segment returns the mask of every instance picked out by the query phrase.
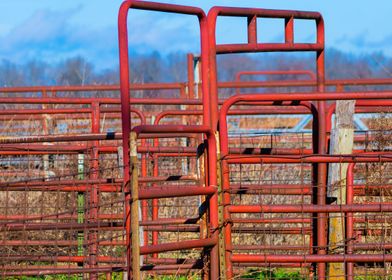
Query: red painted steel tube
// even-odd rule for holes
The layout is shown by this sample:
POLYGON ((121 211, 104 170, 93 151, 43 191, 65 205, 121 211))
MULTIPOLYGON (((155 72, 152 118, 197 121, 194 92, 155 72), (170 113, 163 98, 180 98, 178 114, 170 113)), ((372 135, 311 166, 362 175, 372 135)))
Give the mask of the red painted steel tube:
POLYGON ((139 182, 142 183, 162 182, 177 181, 193 181, 197 182, 199 181, 196 175, 171 175, 169 176, 160 176, 154 177, 156 176, 147 177, 143 177, 139 178, 139 182))
POLYGON ((3 151, 28 151, 35 152, 33 151, 48 152, 74 152, 78 153, 84 151, 89 148, 86 142, 82 144, 67 144, 69 145, 59 144, 48 145, 42 144, 26 144, 22 145, 16 144, 2 144, 0 145, 0 149, 3 151))
MULTIPOLYGON (((26 190, 30 188, 39 187, 43 187, 55 188, 59 186, 76 187, 81 185, 85 188, 94 184, 103 184, 106 188, 122 186, 120 185, 124 183, 123 179, 107 178, 106 179, 102 179, 74 180, 62 180, 42 181, 38 180, 24 181, 8 182, 0 183, 0 188, 5 189, 18 188, 26 190)), ((172 175, 170 176, 142 177, 139 181, 142 183, 155 182, 164 181, 168 182, 173 181, 196 181, 198 180, 195 176, 191 175, 180 175, 176 176, 172 175)), ((118 190, 122 190, 119 187, 118 190)))
POLYGON ((60 154, 77 154, 77 152, 75 151, 36 151, 19 151, 15 150, 17 151, 0 151, 0 155, 6 155, 4 156, 11 155, 17 155, 21 156, 22 155, 41 155, 60 154))
MULTIPOLYGON (((5 271, 0 273, 0 275, 4 276, 30 276, 53 275, 60 274, 67 275, 74 275, 86 273, 93 273, 116 272, 120 272, 124 270, 123 266, 100 267, 98 268, 73 268, 72 266, 63 268, 35 268, 34 266, 30 268, 27 267, 22 270, 24 271, 9 271, 5 270, 5 271)), ((12 268, 9 270, 13 270, 12 268)))
MULTIPOLYGON (((346 230, 345 237, 347 242, 347 246, 345 246, 345 253, 349 255, 353 254, 353 244, 355 239, 354 230, 354 220, 353 213, 347 213, 345 221, 345 232, 346 230)), ((350 163, 347 168, 346 185, 347 186, 346 191, 346 205, 354 205, 354 194, 353 190, 354 180, 354 176, 353 171, 356 163, 350 163)), ((348 280, 354 280, 354 264, 351 262, 349 262, 345 264, 345 272, 348 280)))
POLYGON ((0 183, 0 188, 12 187, 17 188, 23 188, 47 186, 49 187, 64 186, 74 186, 83 185, 88 186, 94 184, 103 184, 105 185, 110 184, 115 186, 119 186, 123 183, 123 179, 109 178, 104 179, 100 179, 70 180, 55 180, 47 181, 35 180, 31 180, 11 182, 6 182, 0 183))
POLYGON ((72 142, 102 140, 117 140, 122 138, 122 134, 116 133, 91 133, 87 134, 78 134, 56 135, 45 135, 33 136, 11 137, 4 137, 0 139, 0 144, 5 144, 28 143, 51 142, 72 142))
POLYGON ((164 198, 175 197, 193 196, 202 195, 211 195, 217 192, 217 188, 213 187, 204 187, 196 186, 198 187, 190 186, 174 186, 172 187, 156 187, 139 191, 139 198, 142 199, 164 198))
MULTIPOLYGON (((3 145, 0 145, 0 149, 4 149, 0 153, 0 155, 34 155, 57 154, 77 154, 78 152, 82 152, 89 149, 86 145, 42 145, 36 145, 32 146, 28 145, 12 145, 7 144, 3 145)), ((300 148, 296 149, 282 148, 261 148, 245 147, 241 148, 231 147, 228 152, 233 155, 309 155, 313 153, 310 149, 300 148)), ((155 147, 141 146, 137 148, 137 152, 143 154, 156 154, 160 156, 187 157, 195 157, 197 154, 197 147, 184 147, 180 146, 176 147, 155 147)), ((98 153, 115 153, 118 151, 117 146, 101 146, 97 147, 98 153)), ((366 150, 355 149, 353 153, 357 154, 365 152, 366 150)))
MULTIPOLYGON (((6 225, 10 222, 14 222, 22 220, 22 221, 43 220, 56 220, 60 219, 73 220, 77 219, 76 209, 75 211, 71 211, 63 213, 50 214, 46 215, 6 215, 0 216, 0 221, 7 221, 0 223, 2 225, 6 225)), ((171 218, 161 219, 153 221, 150 220, 146 221, 141 221, 140 224, 142 226, 170 225, 181 224, 196 224, 201 217, 192 217, 190 218, 171 218)), ((124 215, 120 214, 99 214, 98 219, 103 220, 113 220, 122 221, 124 215)), ((371 221, 372 220, 366 220, 371 221)))
MULTIPOLYGON (((77 219, 76 211, 70 211, 67 213, 61 213, 42 215, 38 214, 34 215, 0 215, 0 221, 15 221, 24 220, 22 221, 37 220, 50 220, 65 219, 69 220, 73 219, 73 220, 77 219)), ((103 220, 108 219, 112 219, 121 220, 123 216, 119 214, 99 214, 98 219, 103 220)), ((2 222, 0 224, 4 224, 2 222)))
POLYGON ((311 222, 311 218, 265 218, 253 219, 249 218, 245 219, 238 219, 234 218, 230 221, 234 223, 249 224, 247 223, 254 224, 269 224, 276 223, 281 224, 279 223, 288 224, 306 224, 311 222))
POLYGON ((200 219, 200 217, 198 216, 197 217, 183 218, 161 218, 158 220, 151 220, 141 223, 141 225, 149 226, 160 225, 166 225, 185 224, 196 224, 200 219))
MULTIPOLYGON (((154 221, 159 219, 159 212, 158 210, 159 204, 157 199, 153 199, 151 203, 152 205, 152 220, 154 221)), ((159 173, 159 158, 157 154, 154 154, 153 161, 154 159, 153 170, 153 175, 158 177, 159 173)), ((153 231, 152 234, 152 245, 157 245, 158 243, 159 238, 159 234, 157 231, 153 231)), ((154 139, 153 141, 154 147, 160 146, 159 145, 159 139, 154 139)), ((158 254, 153 254, 153 256, 151 257, 158 258, 158 254)), ((155 122, 159 121, 158 117, 156 117, 155 122)))
MULTIPOLYGON (((75 231, 85 229, 93 230, 100 229, 105 229, 109 230, 113 229, 120 230, 123 224, 122 222, 106 222, 98 221, 100 222, 95 222, 87 223, 83 224, 74 222, 70 223, 39 223, 35 222, 31 223, 14 223, 8 222, 4 225, 0 225, 0 229, 11 232, 12 231, 34 231, 57 230, 66 230, 75 231)), ((90 244, 97 244, 95 241, 90 244)))
POLYGON ((153 258, 146 256, 145 259, 145 263, 148 264, 189 264, 194 263, 199 261, 200 263, 200 260, 194 259, 175 258, 153 258))
MULTIPOLYGON (((56 185, 52 186, 38 186, 24 187, 20 187, 20 186, 15 188, 11 186, 2 187, 2 190, 7 191, 13 191, 13 192, 17 191, 21 192, 30 191, 35 191, 56 192, 85 192, 90 190, 91 186, 82 185, 74 186, 66 186, 62 185, 54 186, 56 185)), ((115 185, 101 185, 99 186, 99 190, 100 192, 111 193, 117 193, 121 191, 122 190, 121 185, 117 184, 117 186, 115 185)))
MULTIPOLYGON (((0 98, 0 103, 11 104, 76 104, 80 105, 85 104, 90 104, 95 101, 99 102, 101 104, 111 104, 116 105, 120 104, 119 100, 114 98, 65 98, 61 97, 52 98, 54 97, 42 98, 21 97, 9 98, 0 98)), ((130 101, 131 104, 148 105, 202 105, 203 103, 198 99, 176 98, 131 98, 130 101)), ((116 108, 102 108, 102 112, 116 112, 119 110, 116 108)), ((256 82, 242 82, 238 84, 238 88, 242 88, 246 87, 247 83, 250 85, 256 82)), ((370 93, 371 94, 381 93, 382 94, 389 91, 370 91, 366 92, 362 92, 362 94, 370 93)), ((49 114, 53 110, 68 110, 64 108, 65 109, 53 109, 48 111, 49 114)), ((80 108, 81 112, 88 113, 86 109, 80 108)), ((225 100, 219 100, 218 103, 222 105, 225 100)), ((33 110, 32 113, 36 112, 38 115, 38 111, 33 110)), ((5 111, 4 115, 8 115, 7 111, 5 111)), ((130 110, 136 110, 134 107, 130 110)), ((235 83, 233 82, 224 82, 227 83, 235 83)), ((392 84, 392 79, 389 83, 392 84)), ((355 93, 354 91, 349 93, 355 93)), ((366 99, 372 99, 371 97, 366 99)), ((329 99, 333 101, 333 98, 329 99)), ((356 99, 352 97, 351 99, 356 99)))
POLYGON ((232 261, 238 263, 272 263, 276 262, 281 263, 320 263, 353 262, 392 262, 392 255, 386 254, 371 254, 333 255, 289 255, 284 255, 232 255, 232 261))
MULTIPOLYGON (((147 154, 143 153, 141 156, 141 176, 145 178, 148 174, 147 154)), ((144 201, 141 201, 142 210, 141 208, 142 221, 147 221, 148 219, 148 205, 147 201, 143 200, 144 201)), ((139 148, 148 148, 146 139, 141 139, 141 147, 139 148)), ((144 231, 143 232, 143 241, 148 244, 148 232, 144 231)), ((142 119, 141 124, 146 124, 146 118, 142 119)), ((131 111, 132 113, 132 108, 131 111)))
MULTIPOLYGON (((265 185, 232 185, 228 192, 234 194, 254 194, 295 195, 311 195, 312 186, 291 185, 267 184, 265 185)), ((72 192, 79 191, 84 192, 90 189, 90 186, 77 184, 73 185, 56 184, 40 186, 39 184, 35 185, 30 185, 26 183, 26 186, 22 184, 14 185, 5 185, 0 187, 4 190, 21 191, 51 191, 72 192)), ((382 186, 371 186, 355 185, 354 187, 356 195, 365 195, 365 189, 391 189, 392 185, 382 186)), ((113 185, 106 185, 100 182, 99 187, 100 192, 117 192, 121 191, 121 183, 116 183, 113 185)), ((3 219, 1 215, 0 220, 3 219)))
MULTIPOLYGON (((5 276, 32 276, 51 275, 55 275, 60 274, 69 276, 72 275, 76 275, 86 273, 109 273, 106 279, 111 279, 111 273, 116 272, 121 272, 126 270, 125 266, 116 265, 111 267, 101 267, 93 269, 87 268, 68 268, 60 269, 62 268, 40 269, 27 269, 23 271, 7 271, 0 274, 0 275, 5 276)), ((203 269, 202 265, 194 264, 196 265, 187 264, 182 265, 167 265, 145 266, 141 266, 141 271, 152 272, 159 275, 178 275, 189 274, 191 270, 198 270, 203 269)))
MULTIPOLYGON (((253 76, 257 75, 257 76, 261 75, 265 76, 276 75, 288 75, 303 76, 307 76, 311 81, 315 81, 317 78, 314 72, 310 70, 260 70, 256 71, 240 71, 236 73, 235 80, 237 82, 241 82, 241 77, 246 76, 253 76)), ((236 94, 240 94, 240 88, 237 88, 236 94)), ((294 83, 297 80, 293 80, 294 83)), ((292 18, 289 19, 292 20, 292 18)), ((286 79, 285 82, 287 81, 286 79)))
MULTIPOLYGON (((81 91, 85 92, 90 91, 120 91, 120 85, 74 85, 72 86, 39 86, 17 87, 1 87, 0 90, 1 93, 20 93, 27 92, 25 93, 38 92, 77 92, 81 91)), ((184 87, 184 83, 169 83, 137 84, 133 83, 130 90, 153 90, 176 89, 180 89, 184 87)))
POLYGON ((390 243, 385 243, 381 242, 383 243, 353 243, 352 246, 353 250, 357 251, 368 250, 378 250, 382 251, 387 250, 391 250, 392 248, 392 244, 390 243))
MULTIPOLYGON (((66 263, 80 263, 87 262, 90 256, 53 256, 31 255, 6 255, 0 257, 1 261, 10 261, 14 262, 19 261, 28 261, 28 262, 32 261, 43 262, 66 263)), ((123 263, 123 258, 107 256, 98 256, 97 258, 99 262, 106 263, 123 263)))
MULTIPOLYGON (((93 184, 88 194, 89 195, 88 204, 88 210, 87 214, 89 219, 89 222, 96 223, 98 215, 99 195, 98 190, 100 186, 93 184)), ((89 257, 89 267, 93 269, 98 266, 97 260, 98 250, 98 230, 89 230, 88 233, 88 240, 91 241, 91 245, 88 247, 89 257)), ((97 148, 95 148, 99 146, 99 141, 93 141, 93 147, 91 153, 91 168, 90 179, 95 180, 99 179, 99 154, 97 148)), ((91 106, 92 108, 92 126, 91 133, 100 133, 100 103, 94 101, 91 106)), ((90 279, 94 280, 98 279, 98 275, 94 273, 90 274, 90 279)))
POLYGON ((261 52, 303 52, 316 51, 320 51, 325 47, 321 44, 317 43, 299 43, 293 44, 294 48, 285 43, 259 43, 253 46, 246 44, 232 44, 218 45, 216 49, 219 54, 238 53, 261 52))
POLYGON ((228 206, 228 211, 231 213, 333 213, 338 212, 347 213, 360 212, 358 213, 373 212, 392 212, 392 204, 388 203, 379 203, 377 204, 370 204, 334 205, 289 205, 284 204, 282 205, 238 205, 240 206, 232 205, 228 206))
POLYGON ((253 185, 255 184, 249 185, 246 184, 242 185, 238 185, 232 184, 227 192, 234 194, 264 194, 269 195, 267 194, 276 195, 312 195, 312 185, 289 185, 291 184, 285 185, 279 184, 253 185))
MULTIPOLYGON (((0 97, 0 103, 11 104, 80 104, 78 105, 86 104, 90 104, 95 101, 104 104, 120 104, 119 100, 115 98, 62 98, 58 97, 54 98, 53 97, 43 98, 18 97, 12 98, 8 98, 0 97)), ((202 105, 201 101, 197 99, 177 98, 130 98, 129 101, 130 104, 149 105, 202 105)))
POLYGON ((204 268, 203 264, 201 264, 197 262, 196 262, 192 264, 188 263, 187 264, 171 265, 145 265, 141 267, 141 270, 144 271, 158 271, 156 270, 170 271, 172 270, 174 274, 175 272, 179 270, 195 270, 195 269, 199 270, 204 268))
MULTIPOLYGON (((27 247, 35 246, 52 247, 50 246, 59 247, 77 247, 78 245, 78 241, 76 240, 1 240, 0 242, 0 246, 29 246, 27 247)), ((125 241, 121 240, 109 240, 111 241, 103 240, 98 240, 97 243, 101 246, 125 246, 125 241)))
MULTIPOLYGON (((218 82, 218 88, 274 88, 300 87, 313 87, 318 85, 316 79, 314 80, 299 81, 295 80, 271 81, 238 81, 218 82)), ((330 87, 335 87, 338 92, 338 88, 344 86, 367 86, 388 85, 392 85, 392 79, 375 79, 355 79, 333 80, 325 80, 325 86, 330 87)))
POLYGON ((233 245, 231 250, 246 251, 256 250, 267 251, 308 251, 310 247, 306 246, 286 245, 233 245))
MULTIPOLYGON (((119 221, 103 222, 102 221, 91 223, 85 224, 75 223, 77 222, 69 223, 26 223, 20 223, 8 222, 4 225, 0 225, 0 229, 5 230, 10 232, 25 231, 36 231, 59 230, 67 230, 71 231, 86 230, 94 231, 98 230, 115 231, 121 231, 123 228, 123 223, 120 219, 119 221)), ((144 231, 180 232, 199 232, 199 225, 190 225, 186 224, 182 225, 169 225, 165 224, 157 225, 146 225, 142 222, 140 222, 140 225, 144 225, 144 231)), ((93 245, 101 243, 96 241, 93 242, 89 241, 86 245, 93 245)))
MULTIPOLYGON (((234 250, 243 251, 252 250, 275 251, 306 251, 309 249, 308 246, 294 245, 233 245, 232 248, 234 250)), ((392 248, 392 244, 390 243, 380 243, 382 244, 376 243, 354 243, 352 247, 354 247, 352 249, 356 251, 369 250, 389 250, 392 248)), ((353 252, 349 253, 352 254, 353 252)))
POLYGON ((93 111, 89 108, 88 109, 84 108, 78 108, 76 113, 75 109, 63 108, 61 109, 23 109, 15 110, 3 109, 0 113, 1 116, 8 115, 24 115, 25 119, 27 120, 31 118, 30 114, 31 115, 37 115, 48 114, 52 115, 61 114, 79 114, 77 115, 84 114, 89 114, 93 111), (25 115, 30 115, 28 116, 25 115))
POLYGON ((302 76, 306 76, 311 80, 316 80, 316 76, 314 72, 310 70, 257 70, 255 71, 240 71, 236 73, 236 76, 235 81, 241 81, 242 76, 249 76, 249 75, 253 76, 258 75, 256 76, 263 75, 267 76, 274 75, 283 75, 287 76, 289 75, 302 76))
POLYGON ((306 263, 236 263, 235 266, 234 271, 238 274, 246 275, 250 273, 249 272, 245 270, 244 272, 244 268, 250 267, 254 267, 273 268, 310 268, 310 265, 306 263))
POLYGON ((200 125, 158 125, 160 126, 152 125, 141 125, 133 128, 132 130, 138 134, 138 135, 143 134, 144 134, 148 137, 149 134, 164 133, 170 134, 185 133, 203 133, 207 135, 207 136, 214 135, 209 127, 210 126, 200 125))
POLYGON ((253 88, 276 88, 297 87, 309 87, 316 86, 316 80, 312 81, 310 81, 286 80, 280 81, 282 80, 278 81, 230 81, 218 82, 217 86, 219 87, 217 88, 230 89, 253 88))
MULTIPOLYGON (((108 132, 106 133, 91 133, 77 134, 55 135, 41 135, 33 136, 11 137, 4 137, 0 139, 0 144, 7 144, 28 143, 51 142, 72 142, 102 140, 118 140, 122 138, 123 134, 116 132, 108 132)), ((185 137, 194 137, 195 135, 191 133, 185 134, 180 132, 176 134, 170 133, 171 134, 161 133, 153 135, 151 134, 147 136, 142 134, 138 136, 140 139, 147 138, 162 138, 185 137)))
MULTIPOLYGON (((249 224, 247 223, 254 224, 274 223, 281 224, 279 223, 286 224, 307 224, 311 222, 311 219, 307 218, 265 218, 253 219, 249 218, 245 219, 238 219, 234 218, 234 219, 229 220, 234 223, 249 224)), ((390 221, 391 217, 388 219, 383 218, 385 219, 379 218, 381 219, 374 219, 370 218, 366 217, 368 218, 355 218, 354 221, 358 223, 382 223, 386 221, 390 221)))
MULTIPOLYGON (((94 85, 72 86, 40 86, 18 87, 0 87, 0 93, 14 93, 49 92, 71 92, 102 91, 120 91, 120 86, 115 84, 113 85, 94 85)), ((294 80, 290 81, 285 80, 283 81, 263 81, 241 82, 218 82, 218 88, 246 88, 269 87, 305 87, 316 86, 317 84, 315 80, 311 81, 298 81, 294 80)), ((388 78, 362 78, 360 79, 334 79, 325 81, 325 85, 329 87, 346 86, 367 86, 388 85, 392 85, 392 79, 388 78)), ((131 91, 135 90, 164 90, 175 89, 179 90, 185 86, 185 83, 155 83, 153 84, 132 84, 131 91)))
MULTIPOLYGON (((273 184, 257 185, 251 184, 253 185, 231 185, 228 192, 232 194, 254 194, 277 195, 312 195, 312 188, 316 188, 309 185, 289 185, 273 184)), ((355 195, 363 195, 361 196, 367 195, 365 190, 377 190, 382 189, 387 190, 392 188, 391 185, 374 186, 360 185, 354 185, 354 191, 355 195)))
MULTIPOLYGON (((285 227, 250 227, 242 226, 240 227, 232 227, 232 233, 236 233, 247 234, 247 233, 254 234, 277 234, 282 235, 280 234, 297 235, 307 235, 311 233, 313 228, 309 227, 289 227, 291 228, 285 227)), ((232 245, 231 244, 227 244, 226 248, 227 250, 231 250, 232 245)))
POLYGON ((142 255, 146 255, 156 253, 160 253, 170 251, 176 251, 189 249, 207 247, 211 247, 215 246, 217 242, 217 238, 206 238, 208 239, 192 240, 186 241, 182 241, 171 243, 161 244, 155 245, 143 246, 139 249, 142 255))
MULTIPOLYGON (((144 230, 148 232, 150 231, 155 232, 174 232, 176 233, 183 232, 198 233, 200 230, 200 226, 198 225, 160 225, 156 226, 144 226, 143 229, 144 230)), ((159 244, 161 245, 157 245, 157 246, 164 245, 166 244, 159 244)), ((156 245, 151 245, 154 246, 156 245)))
POLYGON ((188 94, 188 98, 193 99, 195 98, 195 93, 194 91, 195 87, 195 83, 194 78, 195 80, 194 73, 194 55, 190 53, 188 54, 187 55, 187 76, 188 94))
POLYGON ((358 153, 360 154, 336 155, 272 155, 231 155, 224 158, 229 164, 263 164, 278 163, 282 164, 287 163, 297 164, 306 163, 340 163, 363 162, 363 163, 370 162, 392 162, 392 154, 370 155, 358 153))

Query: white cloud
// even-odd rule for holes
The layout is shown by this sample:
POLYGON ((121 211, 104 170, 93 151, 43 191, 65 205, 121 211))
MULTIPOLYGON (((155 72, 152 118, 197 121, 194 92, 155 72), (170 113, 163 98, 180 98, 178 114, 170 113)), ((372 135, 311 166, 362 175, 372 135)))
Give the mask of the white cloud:
MULTIPOLYGON (((82 56, 98 66, 98 68, 112 66, 118 64, 118 43, 116 22, 109 26, 99 29, 85 25, 73 23, 72 19, 83 7, 79 6, 65 11, 41 10, 37 11, 26 20, 1 37, 0 41, 6 42, 0 45, 0 59, 8 59, 17 63, 22 63, 29 60, 42 60, 51 63, 72 56, 82 56)), ((192 17, 173 18, 167 15, 156 17, 149 15, 129 13, 128 27, 130 46, 130 52, 147 53, 153 51, 160 51, 164 53, 179 51, 198 51, 199 40, 197 19, 192 17)))

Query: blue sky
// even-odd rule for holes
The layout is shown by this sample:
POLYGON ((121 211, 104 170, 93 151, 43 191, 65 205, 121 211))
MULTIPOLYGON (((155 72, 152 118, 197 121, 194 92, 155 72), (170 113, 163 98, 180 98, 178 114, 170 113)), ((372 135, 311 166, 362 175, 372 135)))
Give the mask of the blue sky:
MULTIPOLYGON (((112 67, 117 64, 117 13, 122 0, 70 0, 66 1, 54 0, 0 0, 0 60, 7 59, 19 64, 27 60, 59 61, 68 57, 80 55, 95 63, 100 68, 112 67)), ((392 29, 388 23, 392 6, 392 0, 263 0, 197 0, 167 0, 163 2, 200 6, 206 11, 215 5, 254 7, 276 9, 289 9, 318 11, 323 14, 326 24, 326 44, 328 48, 335 48, 347 52, 358 54, 373 52, 381 52, 392 57, 392 29)), ((198 51, 197 39, 198 35, 197 22, 195 18, 187 16, 159 15, 137 11, 133 11, 129 17, 130 42, 133 50, 137 52, 148 52, 159 49, 165 53, 179 51, 198 51)), ((237 20, 218 21, 218 36, 221 42, 237 42, 244 38, 244 21, 237 20)), ((281 25, 262 22, 268 31, 261 36, 266 40, 276 40, 282 36, 281 25)), ((307 40, 312 36, 313 28, 299 25, 297 29, 300 39, 307 40)))

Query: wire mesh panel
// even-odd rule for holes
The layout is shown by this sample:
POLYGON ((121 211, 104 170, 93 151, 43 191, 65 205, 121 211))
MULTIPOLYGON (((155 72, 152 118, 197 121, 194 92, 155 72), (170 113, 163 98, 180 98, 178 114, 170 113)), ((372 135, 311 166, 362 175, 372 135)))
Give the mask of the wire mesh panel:
MULTIPOLYGON (((290 164, 273 164, 263 163, 262 157, 259 164, 229 164, 230 205, 246 206, 271 205, 312 205, 312 182, 311 178, 312 166, 306 163, 290 164)), ((261 213, 234 213, 230 215, 231 229, 231 239, 230 250, 232 254, 277 255, 281 254, 294 255, 312 253, 313 248, 312 237, 312 214, 306 213, 261 213)), ((256 118, 250 118, 246 116, 235 116, 236 124, 243 124, 241 129, 235 125, 230 125, 234 117, 229 117, 229 149, 230 153, 241 155, 264 155, 276 154, 299 155, 308 153, 312 146, 312 138, 309 132, 295 132, 288 129, 275 132, 262 131, 264 124, 268 126, 273 124, 275 119, 279 124, 279 118, 271 115, 265 119, 266 123, 262 122, 257 125, 258 130, 248 125, 254 123, 256 118)), ((267 273, 266 277, 273 277, 273 271, 278 268, 293 269, 299 273, 299 277, 309 277, 311 268, 308 264, 276 262, 263 262, 247 264, 236 263, 234 271, 237 276, 257 277, 263 273, 267 273)), ((299 122, 294 115, 291 120, 295 123, 299 122)))
POLYGON ((117 142, 113 141, 109 144, 114 152, 99 155, 101 146, 99 141, 70 140, 94 132, 99 132, 99 123, 94 128, 93 119, 99 117, 98 111, 85 107, 91 113, 79 113, 80 106, 73 106, 73 114, 62 115, 61 112, 69 110, 72 106, 59 106, 55 104, 35 106, 32 110, 29 105, 18 105, 18 114, 12 115, 13 104, 4 109, 0 124, 5 135, 10 137, 2 140, 0 156, 1 175, 0 190, 0 232, 1 236, 0 247, 1 276, 42 275, 60 274, 65 275, 95 275, 112 272, 114 268, 121 268, 125 266, 124 235, 124 194, 121 187, 122 167, 118 164, 117 153, 117 142), (56 114, 50 107, 58 110, 60 114, 56 114), (68 135, 70 141, 61 140, 68 135), (33 113, 28 116, 24 111, 33 113), (6 115, 8 109, 10 114, 6 115))

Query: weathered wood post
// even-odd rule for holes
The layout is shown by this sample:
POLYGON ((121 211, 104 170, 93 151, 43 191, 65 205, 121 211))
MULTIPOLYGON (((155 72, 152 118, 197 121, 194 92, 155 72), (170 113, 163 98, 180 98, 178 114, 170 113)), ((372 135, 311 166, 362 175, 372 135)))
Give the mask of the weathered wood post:
MULTIPOLYGON (((355 100, 343 100, 336 102, 335 118, 331 133, 330 144, 330 154, 351 154, 353 149, 354 136, 353 117, 355 110, 355 100)), ((330 165, 328 184, 328 197, 337 201, 332 201, 331 204, 346 204, 346 176, 348 165, 347 163, 334 163, 330 165)), ((331 213, 329 216, 329 250, 338 253, 344 253, 345 239, 345 218, 343 213, 331 213)), ((330 263, 328 270, 328 277, 332 279, 341 280, 345 279, 345 263, 330 263)), ((342 88, 337 88, 337 91, 342 91, 342 88)))

